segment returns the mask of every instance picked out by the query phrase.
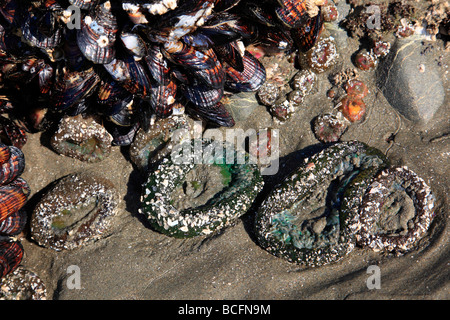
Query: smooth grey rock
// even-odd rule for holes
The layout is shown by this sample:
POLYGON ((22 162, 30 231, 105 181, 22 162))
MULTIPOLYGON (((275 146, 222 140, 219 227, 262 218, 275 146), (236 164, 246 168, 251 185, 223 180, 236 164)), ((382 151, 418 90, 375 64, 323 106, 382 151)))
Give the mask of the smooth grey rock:
POLYGON ((401 114, 411 121, 427 123, 432 118, 444 101, 445 96, 445 92, 441 76, 435 61, 435 55, 431 53, 422 54, 423 46, 421 40, 397 39, 394 44, 388 56, 381 60, 377 70, 377 85, 382 91, 391 106, 398 110, 401 114))

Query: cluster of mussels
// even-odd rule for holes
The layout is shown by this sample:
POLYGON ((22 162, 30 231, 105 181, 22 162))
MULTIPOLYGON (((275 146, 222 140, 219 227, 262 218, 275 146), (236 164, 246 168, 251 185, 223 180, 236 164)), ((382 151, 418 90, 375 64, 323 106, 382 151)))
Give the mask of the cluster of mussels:
MULTIPOLYGON (((139 126, 148 131, 151 114, 161 118, 185 112, 220 126, 233 126, 234 120, 221 102, 224 92, 255 91, 265 82, 265 68, 245 47, 251 43, 273 41, 272 45, 292 42, 291 32, 309 46, 314 43, 320 20, 315 19, 324 1, 281 1, 269 0, 256 4, 251 1, 201 0, 117 1, 60 1, 46 0, 27 2, 9 0, 0 4, 0 37, 1 97, 2 112, 8 113, 2 128, 13 145, 24 144, 26 131, 46 130, 65 116, 94 116, 94 120, 104 126, 112 136, 113 145, 130 145, 139 126), (303 24, 317 26, 309 32, 304 31, 303 24)), ((56 137, 52 146, 59 152, 70 144, 80 147, 81 142, 77 140, 67 142, 67 138, 62 139, 64 146, 58 146, 56 137)), ((98 139, 86 138, 91 142, 85 149, 90 150, 98 139)))
POLYGON ((20 266, 24 254, 24 250, 19 240, 14 238, 22 232, 26 224, 27 219, 27 215, 23 208, 30 192, 30 189, 26 181, 20 177, 25 167, 25 160, 22 152, 18 147, 0 144, 0 251, 0 300, 5 299, 45 299, 46 295, 46 291, 45 286, 38 276, 32 272, 20 266))
MULTIPOLYGON (((220 100, 227 92, 257 91, 267 78, 264 66, 246 48, 249 44, 256 43, 289 51, 295 36, 299 47, 312 47, 321 28, 320 7, 326 2, 322 0, 295 1, 183 0, 114 1, 90 0, 44 0, 28 2, 7 0, 0 3, 0 132, 4 146, 4 175, 15 174, 15 179, 6 178, 2 183, 1 233, 9 236, 19 233, 27 216, 18 210, 25 201, 29 190, 24 181, 17 177, 24 169, 20 149, 27 141, 27 132, 53 131, 49 144, 57 153, 89 162, 99 161, 109 155, 112 145, 122 146, 131 145, 130 155, 137 166, 147 172, 150 154, 167 142, 174 129, 187 127, 185 113, 218 126, 234 126, 234 120, 220 100), (303 30, 306 24, 312 30, 303 30)), ((31 237, 40 245, 57 250, 70 250, 107 235, 119 201, 116 189, 108 180, 83 173, 75 173, 55 182, 34 209, 31 220, 31 237)), ((179 196, 187 194, 193 202, 214 209, 213 219, 205 214, 189 221, 177 235, 207 234, 228 224, 245 211, 264 184, 255 165, 225 165, 222 158, 219 165, 207 169, 202 165, 185 168, 186 177, 194 180, 171 190, 179 196)), ((23 255, 21 244, 7 239, 1 243, 2 277, 9 273, 10 278, 2 278, 2 289, 17 297, 39 297, 45 292, 40 281, 33 281, 36 295, 19 285, 36 276, 27 271, 16 269, 23 255)), ((166 227, 176 225, 178 216, 196 215, 182 201, 168 200, 177 207, 175 217, 163 218, 164 210, 155 215, 155 220, 166 227)), ((171 145, 157 152, 156 160, 162 160, 171 145)), ((165 179, 161 182, 156 172, 148 179, 166 184, 173 181, 165 179)))
POLYGON ((0 179, 0 274, 0 278, 17 268, 21 261, 23 256, 23 248, 19 241, 14 241, 9 237, 17 235, 22 231, 25 225, 27 217, 25 212, 21 210, 27 199, 30 191, 28 184, 20 176, 24 170, 25 164, 24 156, 21 150, 13 146, 8 146, 0 143, 0 162, 1 166, 0 179))

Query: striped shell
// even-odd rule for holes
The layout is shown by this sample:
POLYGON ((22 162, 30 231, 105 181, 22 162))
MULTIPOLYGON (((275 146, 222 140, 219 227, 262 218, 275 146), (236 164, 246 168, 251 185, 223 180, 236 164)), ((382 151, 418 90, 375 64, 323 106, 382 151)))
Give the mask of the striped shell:
POLYGON ((98 7, 97 8, 95 17, 87 16, 81 21, 81 29, 78 33, 77 38, 77 42, 81 50, 87 59, 95 63, 100 64, 108 63, 113 60, 115 51, 114 46, 115 39, 118 28, 116 19, 111 10, 111 5, 109 1, 107 1, 98 7))
POLYGON ((22 260, 23 256, 23 248, 20 242, 6 240, 4 241, 0 241, 0 278, 15 270, 18 266, 22 260))
POLYGON ((52 147, 57 153, 83 161, 92 162, 98 162, 110 155, 112 138, 105 128, 99 124, 92 118, 83 118, 81 114, 74 117, 66 117, 61 120, 58 129, 51 139, 50 143, 52 147))
POLYGON ((25 180, 20 177, 6 185, 0 186, 0 221, 5 219, 12 214, 16 212, 22 208, 26 201, 30 192, 30 188, 25 180))
POLYGON ((294 28, 299 26, 303 23, 307 22, 310 17, 308 13, 308 4, 313 1, 304 0, 281 0, 278 2, 282 5, 276 9, 276 14, 280 20, 286 27, 290 28, 294 28))
POLYGON ((21 210, 20 210, 13 213, 0 222, 0 236, 14 236, 19 234, 23 229, 24 228, 27 221, 27 215, 25 211, 21 210))
POLYGON ((0 164, 1 168, 0 173, 0 185, 5 185, 12 181, 22 174, 25 167, 25 163, 24 156, 23 152, 18 148, 13 146, 0 145, 0 164))

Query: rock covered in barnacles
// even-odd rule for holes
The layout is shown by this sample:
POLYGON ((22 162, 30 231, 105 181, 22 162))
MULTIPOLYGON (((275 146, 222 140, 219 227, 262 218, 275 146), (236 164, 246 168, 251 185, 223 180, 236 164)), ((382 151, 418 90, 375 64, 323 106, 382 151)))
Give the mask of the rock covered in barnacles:
POLYGON ((0 280, 0 300, 47 300, 47 292, 45 283, 33 272, 23 267, 18 267, 18 268, 0 280))
POLYGON ((84 118, 81 114, 74 117, 65 117, 60 121, 58 129, 51 139, 50 143, 52 147, 57 153, 83 161, 90 162, 98 162, 109 156, 111 149, 112 137, 103 126, 98 123, 91 117, 84 118))
POLYGON ((340 140, 340 138, 348 128, 348 121, 337 115, 330 114, 322 114, 313 119, 313 130, 316 138, 323 143, 327 143, 336 142, 340 140))
POLYGON ((180 144, 177 150, 163 160, 154 171, 150 173, 147 181, 144 185, 140 212, 147 216, 153 228, 167 235, 180 238, 208 235, 213 232, 231 224, 249 209, 251 204, 263 186, 263 181, 256 165, 248 163, 248 157, 243 153, 237 152, 234 147, 227 146, 220 142, 193 140, 180 144), (232 163, 227 162, 229 155, 233 156, 232 163), (200 152, 191 152, 196 149, 200 152))
POLYGON ((352 216, 346 215, 341 215, 341 205, 345 191, 356 181, 352 180, 366 170, 380 169, 385 165, 385 159, 381 152, 357 141, 338 143, 305 160, 305 164, 293 172, 280 184, 273 189, 260 207, 255 218, 257 238, 260 245, 269 252, 291 262, 313 266, 318 266, 340 260, 355 247, 354 239, 348 225, 352 216))
POLYGON ((147 172, 149 168, 166 156, 172 151, 173 146, 172 137, 176 130, 188 130, 189 127, 187 117, 183 116, 171 116, 164 119, 153 119, 153 122, 147 131, 142 128, 138 130, 129 151, 131 161, 136 165, 138 169, 144 172, 147 172))
POLYGON ((39 245, 59 251, 64 249, 69 250, 79 247, 107 236, 110 231, 112 221, 116 214, 119 201, 117 190, 110 181, 88 173, 76 173, 64 177, 57 181, 53 186, 42 198, 33 210, 31 221, 31 236, 39 245))
POLYGON ((379 173, 368 187, 360 205, 358 214, 353 217, 350 226, 355 233, 358 244, 364 247, 368 247, 376 251, 387 251, 400 254, 410 250, 415 245, 419 239, 423 238, 429 228, 434 217, 435 208, 433 195, 429 186, 414 172, 405 167, 390 167, 379 173))

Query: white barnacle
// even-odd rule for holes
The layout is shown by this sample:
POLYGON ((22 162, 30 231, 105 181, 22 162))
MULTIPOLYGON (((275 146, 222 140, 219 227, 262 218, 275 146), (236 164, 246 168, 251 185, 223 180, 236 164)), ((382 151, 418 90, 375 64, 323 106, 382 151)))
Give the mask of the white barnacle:
POLYGON ((96 40, 98 41, 96 41, 99 46, 100 47, 102 48, 107 46, 109 44, 109 40, 107 36, 103 35, 102 35, 96 40))
POLYGON ((89 26, 92 22, 93 21, 91 16, 85 16, 84 21, 85 24, 89 26))

